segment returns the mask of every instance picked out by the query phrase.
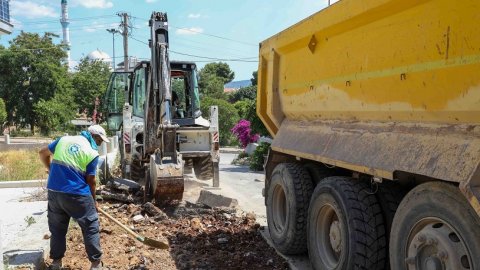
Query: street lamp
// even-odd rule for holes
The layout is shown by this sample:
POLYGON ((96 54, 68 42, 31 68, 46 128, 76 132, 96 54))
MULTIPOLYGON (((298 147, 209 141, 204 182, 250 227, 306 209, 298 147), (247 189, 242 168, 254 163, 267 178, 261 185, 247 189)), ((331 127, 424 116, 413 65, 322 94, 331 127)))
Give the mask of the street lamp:
POLYGON ((117 30, 112 28, 113 29, 106 29, 108 32, 112 34, 113 40, 113 70, 114 72, 116 68, 115 61, 115 34, 117 33, 121 33, 117 30))

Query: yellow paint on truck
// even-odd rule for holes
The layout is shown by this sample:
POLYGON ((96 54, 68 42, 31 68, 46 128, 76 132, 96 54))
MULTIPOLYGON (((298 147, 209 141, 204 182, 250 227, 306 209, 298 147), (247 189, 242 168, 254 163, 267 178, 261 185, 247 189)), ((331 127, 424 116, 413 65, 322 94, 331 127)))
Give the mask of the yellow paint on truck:
POLYGON ((421 1, 405 0, 369 0, 355 1, 343 0, 261 43, 259 74, 259 114, 273 134, 283 118, 310 120, 326 119, 455 123, 480 123, 480 29, 478 25, 480 18, 480 2, 475 0, 452 1, 442 0, 421 1), (273 97, 267 97, 271 91, 278 95, 278 102, 272 102, 273 97), (274 114, 275 106, 281 106, 281 114, 274 114), (271 73, 275 70, 279 70, 275 78, 271 73))
POLYGON ((406 173, 459 183, 462 191, 479 214, 480 184, 480 26, 480 1, 476 0, 342 0, 264 41, 260 45, 258 84, 257 113, 274 138, 272 149, 278 152, 310 160, 314 160, 387 179, 395 179, 397 174, 406 173))

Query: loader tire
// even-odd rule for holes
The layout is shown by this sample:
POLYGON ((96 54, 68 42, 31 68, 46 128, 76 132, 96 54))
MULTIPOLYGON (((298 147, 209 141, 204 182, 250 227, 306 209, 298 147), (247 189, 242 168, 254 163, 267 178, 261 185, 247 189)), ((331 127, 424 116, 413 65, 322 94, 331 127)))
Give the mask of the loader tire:
POLYGON ((369 185, 363 182, 347 177, 340 177, 336 176, 323 179, 316 187, 310 202, 307 233, 308 237, 308 247, 309 257, 314 269, 324 269, 347 270, 354 269, 383 270, 386 266, 386 238, 382 211, 378 202, 369 185))
POLYGON ((144 203, 152 201, 154 196, 153 191, 152 180, 150 174, 149 168, 145 168, 145 177, 144 196, 144 203))
POLYGON ((136 160, 134 160, 131 165, 130 168, 130 172, 131 180, 135 181, 141 184, 144 184, 145 180, 145 170, 142 163, 140 161, 136 160))
POLYGON ((207 157, 203 157, 195 158, 193 162, 194 169, 195 175, 198 180, 211 180, 213 177, 213 163, 210 156, 205 156, 207 157))
POLYGON ((184 160, 184 172, 185 174, 189 174, 193 173, 193 162, 194 162, 192 158, 189 158, 184 160))
POLYGON ((390 243, 390 258, 392 270, 400 270, 415 269, 419 270, 434 269, 445 269, 472 270, 480 269, 480 219, 475 211, 455 185, 441 182, 429 182, 417 186, 407 194, 400 204, 393 221, 390 243))
POLYGON ((266 203, 268 228, 273 242, 278 250, 285 254, 301 254, 306 252, 306 244, 307 240, 306 229, 309 203, 312 192, 312 182, 308 173, 301 164, 287 163, 282 163, 277 165, 273 171, 267 193, 266 203))

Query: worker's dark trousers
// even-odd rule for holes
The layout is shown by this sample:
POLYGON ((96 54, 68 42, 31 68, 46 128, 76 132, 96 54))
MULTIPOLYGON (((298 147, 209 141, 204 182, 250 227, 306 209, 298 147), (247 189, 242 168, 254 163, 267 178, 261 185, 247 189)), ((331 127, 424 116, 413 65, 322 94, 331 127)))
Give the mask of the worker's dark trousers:
POLYGON ((57 192, 48 190, 48 223, 51 234, 50 245, 50 258, 55 260, 63 258, 66 250, 66 236, 69 224, 70 217, 77 221, 82 230, 86 251, 90 261, 97 261, 101 259, 102 253, 100 245, 99 223, 94 201, 92 195, 79 195, 57 192))

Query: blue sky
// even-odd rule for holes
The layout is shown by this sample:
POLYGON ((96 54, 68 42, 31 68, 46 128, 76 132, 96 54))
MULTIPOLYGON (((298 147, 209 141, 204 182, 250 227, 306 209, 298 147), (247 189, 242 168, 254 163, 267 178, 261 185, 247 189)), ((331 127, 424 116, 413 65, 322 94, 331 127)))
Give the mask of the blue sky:
MULTIPOLYGON (((199 68, 209 62, 213 62, 209 58, 226 59, 242 59, 242 61, 226 61, 235 73, 235 80, 250 79, 253 71, 257 70, 258 43, 293 24, 324 8, 327 4, 327 0, 202 0, 68 0, 70 24, 71 56, 72 60, 77 61, 92 51, 98 49, 112 56, 112 36, 105 29, 119 27, 120 19, 116 14, 121 11, 131 14, 132 32, 129 41, 129 55, 141 58, 149 58, 149 47, 142 42, 148 43, 149 34, 148 21, 152 11, 168 12, 171 59, 197 61, 199 68)), ((61 13, 60 0, 10 0, 12 22, 16 30, 9 36, 1 35, 0 44, 8 47, 8 41, 14 38, 21 31, 42 33, 46 31, 53 32, 61 36, 61 26, 59 20, 61 13)), ((123 43, 120 35, 115 35, 115 54, 117 63, 123 60, 123 43)))

